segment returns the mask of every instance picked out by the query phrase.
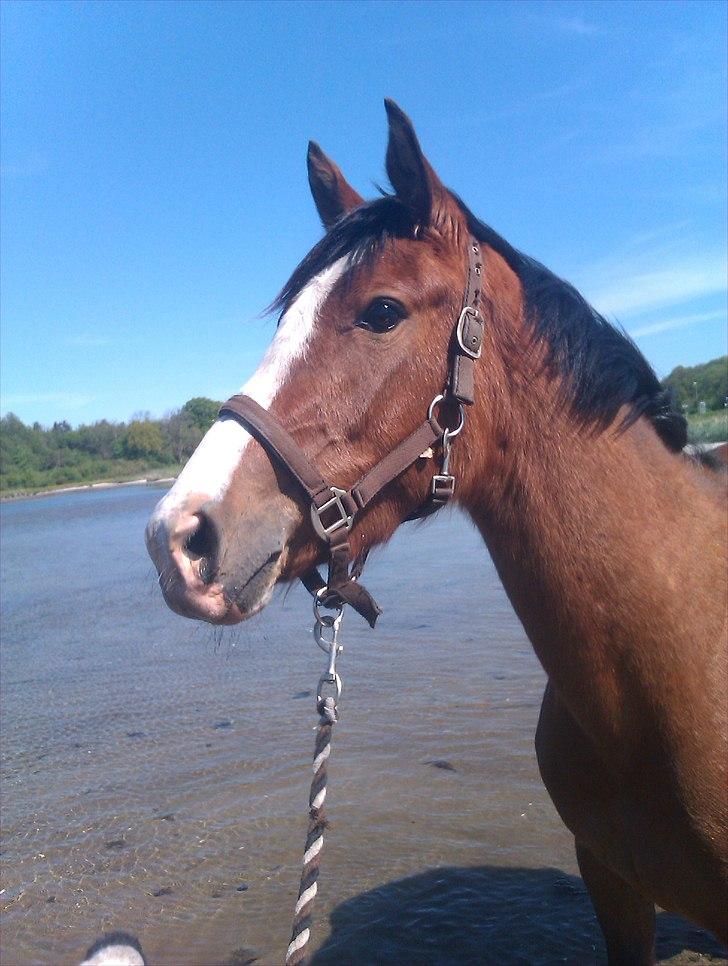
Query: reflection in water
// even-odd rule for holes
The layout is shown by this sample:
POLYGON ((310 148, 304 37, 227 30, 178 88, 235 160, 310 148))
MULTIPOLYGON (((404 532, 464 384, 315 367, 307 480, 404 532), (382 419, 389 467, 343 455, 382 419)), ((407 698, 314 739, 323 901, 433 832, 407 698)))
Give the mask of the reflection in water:
MULTIPOLYGON (((175 617, 165 609, 143 546, 143 527, 159 493, 142 487, 3 504, 2 759, 2 963, 76 963, 94 936, 114 928, 135 931, 154 964, 282 962, 297 888, 315 719, 312 690, 323 664, 312 638, 310 600, 298 587, 250 622, 222 632, 175 617)), ((330 772, 329 828, 316 911, 317 963, 542 963, 603 961, 601 940, 576 870, 571 842, 540 785, 533 750, 533 736, 544 679, 477 534, 458 516, 443 516, 424 526, 405 526, 369 567, 367 583, 386 610, 375 633, 352 613, 343 624, 343 715, 335 732, 330 772)), ((664 920, 663 958, 686 948, 716 951, 709 938, 677 920, 664 920)))

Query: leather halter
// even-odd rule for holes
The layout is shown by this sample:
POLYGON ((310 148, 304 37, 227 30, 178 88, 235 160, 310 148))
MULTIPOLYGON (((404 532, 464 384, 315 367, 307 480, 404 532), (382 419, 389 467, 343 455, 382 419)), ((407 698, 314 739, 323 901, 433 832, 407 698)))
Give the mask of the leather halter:
POLYGON ((383 489, 437 443, 443 446, 442 472, 433 476, 428 502, 407 519, 428 515, 446 503, 454 494, 455 478, 448 471, 449 439, 459 433, 464 421, 463 405, 474 403, 474 362, 480 357, 484 331, 484 319, 480 311, 483 267, 479 241, 471 237, 468 246, 468 273, 462 308, 453 330, 450 349, 451 359, 448 380, 442 395, 435 397, 429 408, 427 419, 348 490, 330 485, 278 420, 247 395, 235 394, 222 405, 218 414, 236 418, 263 446, 271 457, 286 468, 310 502, 313 529, 328 548, 328 578, 325 582, 315 567, 300 578, 314 596, 325 590, 322 601, 330 606, 337 601, 348 603, 373 626, 381 610, 369 593, 357 580, 363 566, 363 559, 350 570, 351 552, 348 536, 355 519, 383 489), (460 425, 452 430, 441 426, 434 413, 436 405, 451 400, 459 405, 460 425))

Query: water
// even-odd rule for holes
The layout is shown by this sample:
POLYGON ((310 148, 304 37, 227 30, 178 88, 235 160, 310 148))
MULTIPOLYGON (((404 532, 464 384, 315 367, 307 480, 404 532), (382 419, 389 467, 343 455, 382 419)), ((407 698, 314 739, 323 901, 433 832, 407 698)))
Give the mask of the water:
MULTIPOLYGON (((2 593, 3 602, 2 693, 2 963, 78 963, 87 945, 103 930, 125 928, 138 934, 152 962, 162 964, 282 963, 298 884, 315 717, 312 693, 325 658, 312 641, 310 598, 297 586, 246 625, 222 632, 178 618, 165 608, 143 546, 143 526, 161 491, 138 487, 67 495, 3 504, 2 593)), ((575 865, 572 843, 540 784, 532 745, 544 678, 477 534, 460 516, 442 516, 426 525, 406 526, 368 567, 367 584, 386 610, 375 633, 351 612, 343 624, 343 716, 335 730, 328 801, 330 818, 315 916, 315 964, 597 963, 605 960, 601 938, 575 865)), ((687 949, 718 952, 710 938, 675 918, 661 915, 659 953, 666 958, 687 949)))

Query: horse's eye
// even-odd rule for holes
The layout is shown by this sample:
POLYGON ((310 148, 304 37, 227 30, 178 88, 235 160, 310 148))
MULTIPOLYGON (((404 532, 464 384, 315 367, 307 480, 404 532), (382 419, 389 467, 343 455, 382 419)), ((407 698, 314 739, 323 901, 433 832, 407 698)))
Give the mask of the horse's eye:
POLYGON ((361 327, 376 333, 382 333, 392 330, 406 315, 404 308, 399 302, 388 298, 375 298, 362 315, 356 324, 361 327))

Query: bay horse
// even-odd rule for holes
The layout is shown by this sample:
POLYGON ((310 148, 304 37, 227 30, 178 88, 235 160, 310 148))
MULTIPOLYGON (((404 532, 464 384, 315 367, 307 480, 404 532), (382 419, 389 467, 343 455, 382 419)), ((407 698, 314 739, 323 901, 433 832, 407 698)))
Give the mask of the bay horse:
MULTIPOLYGON (((309 145, 307 174, 325 234, 299 264, 274 304, 282 316, 263 363, 243 389, 331 479, 349 488, 414 431, 447 380, 453 351, 453 328, 468 281, 467 245, 474 239, 482 257, 482 347, 473 367, 473 400, 449 467, 457 482, 454 499, 478 526, 518 616, 548 677, 535 740, 541 775, 562 819, 574 835, 578 862, 603 931, 610 963, 653 963, 655 905, 682 914, 727 942, 726 678, 726 492, 718 475, 683 455, 687 429, 635 344, 592 309, 576 290, 482 224, 442 183, 422 152, 410 119, 389 100, 386 167, 394 192, 366 203, 316 144, 309 145)), ((146 539, 169 607, 181 614, 219 624, 237 623, 265 607, 276 585, 307 573, 326 556, 303 495, 288 469, 231 412, 223 412, 153 513, 146 539)), ((426 501, 434 470, 431 450, 390 481, 356 518, 348 538, 356 556, 387 540, 404 520, 426 501)))

